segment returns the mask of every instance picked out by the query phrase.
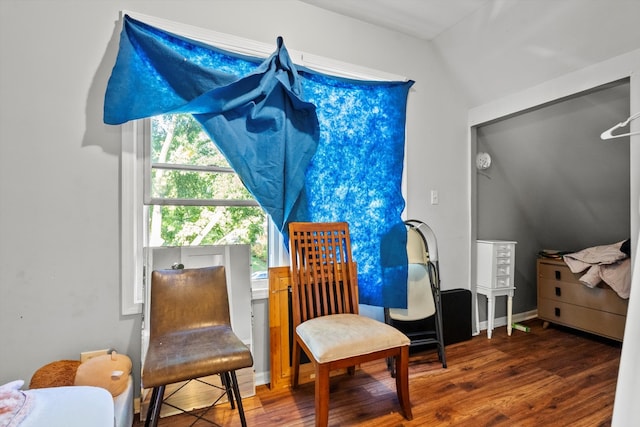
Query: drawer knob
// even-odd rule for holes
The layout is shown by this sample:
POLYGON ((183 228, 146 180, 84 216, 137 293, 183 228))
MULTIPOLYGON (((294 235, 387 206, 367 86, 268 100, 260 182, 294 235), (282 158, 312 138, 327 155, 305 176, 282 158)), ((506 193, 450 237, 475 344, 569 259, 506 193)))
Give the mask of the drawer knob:
POLYGON ((555 287, 555 295, 557 296, 561 296, 561 288, 559 287, 555 287))
POLYGON ((559 270, 555 270, 555 279, 557 280, 561 280, 561 272, 559 270))
POLYGON ((554 309, 554 313, 556 317, 560 317, 561 313, 560 308, 556 307, 554 309))

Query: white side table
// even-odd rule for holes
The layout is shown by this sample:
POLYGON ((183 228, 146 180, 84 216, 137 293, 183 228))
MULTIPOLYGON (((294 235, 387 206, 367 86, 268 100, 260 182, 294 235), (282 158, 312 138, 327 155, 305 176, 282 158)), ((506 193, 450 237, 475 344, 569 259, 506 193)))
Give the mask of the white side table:
POLYGON ((476 307, 476 330, 480 331, 478 308, 478 295, 485 295, 487 299, 487 338, 491 338, 494 325, 496 297, 501 296, 507 296, 507 330, 509 337, 512 332, 512 299, 514 295, 515 246, 517 242, 513 241, 493 240, 477 240, 477 262, 476 307))

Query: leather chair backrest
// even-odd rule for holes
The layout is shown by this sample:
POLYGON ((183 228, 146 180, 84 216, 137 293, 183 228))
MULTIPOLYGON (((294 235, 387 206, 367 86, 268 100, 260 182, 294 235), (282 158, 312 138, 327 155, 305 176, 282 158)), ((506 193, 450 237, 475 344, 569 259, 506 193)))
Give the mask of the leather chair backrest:
POLYGON ((150 333, 151 337, 174 332, 220 325, 230 325, 230 315, 225 270, 224 266, 209 267, 193 269, 159 270, 153 271, 151 281, 150 333))

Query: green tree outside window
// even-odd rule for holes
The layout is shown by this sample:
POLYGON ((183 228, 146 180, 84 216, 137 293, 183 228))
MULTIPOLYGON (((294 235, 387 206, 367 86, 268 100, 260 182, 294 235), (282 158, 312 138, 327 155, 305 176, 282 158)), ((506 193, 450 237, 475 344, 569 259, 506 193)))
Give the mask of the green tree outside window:
POLYGON ((184 246, 238 244, 250 244, 253 271, 266 270, 268 249, 267 220, 266 216, 216 146, 193 117, 186 115, 165 115, 153 117, 151 121, 151 194, 149 240, 151 246, 184 246))

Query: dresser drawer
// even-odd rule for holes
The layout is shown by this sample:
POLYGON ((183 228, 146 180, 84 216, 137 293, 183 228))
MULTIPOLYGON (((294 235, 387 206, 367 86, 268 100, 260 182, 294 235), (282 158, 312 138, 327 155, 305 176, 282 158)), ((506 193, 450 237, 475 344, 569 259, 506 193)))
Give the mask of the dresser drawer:
POLYGON ((504 276, 500 277, 496 277, 494 284, 494 287, 498 289, 507 288, 508 288, 514 285, 513 284, 510 276, 504 276))
POLYGON ((611 288, 604 284, 594 288, 590 288, 580 282, 577 275, 573 274, 565 264, 560 265, 541 262, 538 265, 538 298, 570 303, 575 305, 599 310, 620 315, 626 315, 628 305, 628 301, 619 297, 611 288))
POLYGON ((561 301, 539 298, 538 303, 538 316, 540 319, 567 326, 621 341, 623 339, 626 316, 602 311, 595 309, 579 306, 561 301))
POLYGON ((495 256, 498 258, 505 258, 509 261, 511 259, 514 251, 514 243, 510 242, 504 243, 498 243, 494 244, 495 256))
POLYGON ((543 279, 553 281, 573 283, 580 284, 579 275, 572 273, 568 266, 564 262, 554 261, 556 262, 544 261, 539 261, 538 266, 538 275, 539 279, 543 279))
POLYGON ((496 267, 496 275, 499 276, 510 276, 511 274, 511 266, 508 264, 498 264, 496 267))
POLYGON ((576 305, 601 310, 615 314, 626 315, 628 303, 627 300, 621 299, 613 290, 601 287, 590 288, 580 283, 571 283, 545 280, 541 278, 538 283, 538 297, 561 302, 567 302, 576 305))

